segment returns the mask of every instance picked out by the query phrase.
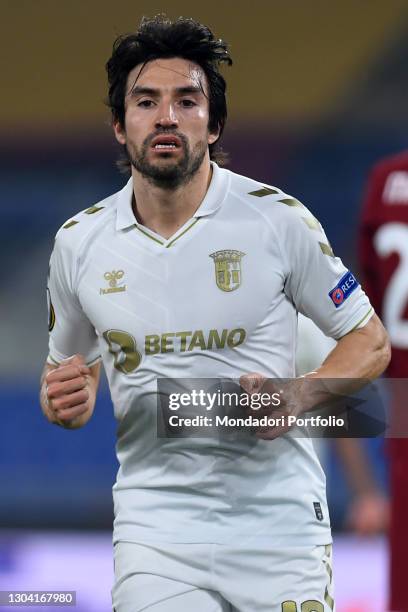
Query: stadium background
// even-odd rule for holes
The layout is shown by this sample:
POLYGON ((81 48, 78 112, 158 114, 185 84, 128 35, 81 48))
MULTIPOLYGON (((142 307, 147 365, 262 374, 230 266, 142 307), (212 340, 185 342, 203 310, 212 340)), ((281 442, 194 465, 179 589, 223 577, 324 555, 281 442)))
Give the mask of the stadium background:
MULTIPOLYGON (((142 16, 165 11, 170 17, 191 16, 205 23, 230 43, 234 66, 224 71, 228 81, 229 115, 223 146, 230 154, 230 169, 283 188, 307 204, 324 225, 334 249, 352 269, 358 271, 355 243, 360 204, 368 169, 381 156, 404 149, 408 141, 408 87, 405 75, 408 58, 408 6, 405 0, 261 1, 252 4, 210 0, 195 8, 188 1, 154 2, 121 0, 114 6, 106 1, 1 0, 2 18, 0 23, 2 92, 0 97, 1 185, 0 229, 2 249, 0 391, 2 422, 0 436, 0 588, 67 588, 78 589, 78 612, 107 611, 112 570, 110 539, 112 512, 110 489, 117 471, 113 443, 115 427, 106 387, 98 401, 94 418, 84 430, 69 432, 48 425, 41 415, 37 399, 37 383, 47 350, 47 326, 45 281, 54 232, 68 217, 121 187, 124 179, 115 168, 116 149, 109 126, 109 114, 103 103, 106 94, 105 63, 116 35, 134 29, 142 16)), ((368 542, 338 538, 338 612, 385 612, 386 547, 382 539, 368 542), (371 560, 371 577, 366 576, 366 558, 371 560), (379 585, 379 594, 372 596, 375 576, 379 585)), ((348 490, 330 464, 329 487, 339 529, 348 490)), ((372 453, 380 474, 384 473, 384 453, 376 447, 372 453)))

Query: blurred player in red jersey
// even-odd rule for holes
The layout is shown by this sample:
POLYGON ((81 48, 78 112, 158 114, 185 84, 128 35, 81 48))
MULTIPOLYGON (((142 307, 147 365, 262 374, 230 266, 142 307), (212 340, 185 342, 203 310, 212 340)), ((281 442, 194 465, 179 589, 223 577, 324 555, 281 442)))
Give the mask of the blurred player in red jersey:
MULTIPOLYGON (((385 159, 376 164, 371 173, 365 199, 360 230, 360 257, 366 290, 376 311, 382 319, 389 333, 392 347, 392 358, 386 374, 392 378, 408 378, 408 151, 385 159)), ((408 541, 408 440, 403 438, 389 439, 391 502, 390 550, 391 554, 390 575, 390 610, 397 612, 408 612, 408 582, 405 575, 406 553, 408 541)), ((394 414, 400 403, 394 395, 393 402, 394 414)))

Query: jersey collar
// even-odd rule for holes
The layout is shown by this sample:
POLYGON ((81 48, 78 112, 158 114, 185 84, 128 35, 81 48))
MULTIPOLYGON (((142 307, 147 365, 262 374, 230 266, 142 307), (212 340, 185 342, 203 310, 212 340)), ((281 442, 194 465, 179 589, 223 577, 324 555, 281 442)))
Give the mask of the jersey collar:
POLYGON ((119 190, 118 197, 117 211, 116 228, 117 230, 121 230, 129 227, 135 225, 136 221, 132 208, 133 185, 133 181, 132 176, 120 192, 119 190))
MULTIPOLYGON (((213 213, 220 208, 228 190, 229 178, 229 172, 223 169, 219 168, 215 162, 211 162, 213 173, 210 185, 204 198, 201 204, 192 217, 197 218, 207 216, 213 213)), ((133 181, 132 176, 127 183, 118 194, 116 229, 121 230, 133 226, 137 223, 132 209, 133 181)))
POLYGON ((192 217, 202 217, 210 215, 220 208, 227 193, 229 181, 229 172, 220 168, 215 162, 211 162, 213 172, 210 185, 204 198, 201 204, 192 217))

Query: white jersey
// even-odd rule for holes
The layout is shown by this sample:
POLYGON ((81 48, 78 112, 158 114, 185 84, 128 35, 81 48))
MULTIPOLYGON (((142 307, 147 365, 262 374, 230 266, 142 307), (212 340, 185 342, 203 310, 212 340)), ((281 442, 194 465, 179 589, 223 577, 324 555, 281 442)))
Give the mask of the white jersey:
POLYGON ((237 537, 272 541, 275 545, 328 544, 330 535, 324 476, 310 439, 287 435, 272 442, 249 437, 163 439, 157 436, 156 390, 158 378, 239 378, 242 374, 257 371, 269 377, 293 377, 295 368, 297 310, 311 317, 326 334, 337 339, 368 320, 373 312, 366 296, 333 252, 319 223, 301 203, 280 191, 213 165, 213 177, 206 196, 194 216, 168 240, 137 223, 132 210, 132 179, 121 191, 74 217, 59 230, 51 259, 49 285, 51 301, 49 363, 57 363, 75 353, 83 354, 89 365, 103 358, 118 423, 117 455, 121 466, 113 489, 115 513, 114 540, 225 543, 237 537))
POLYGON ((298 318, 298 338, 296 354, 296 375, 301 376, 318 368, 323 362, 336 345, 336 341, 327 336, 314 324, 312 320, 299 313, 298 318))

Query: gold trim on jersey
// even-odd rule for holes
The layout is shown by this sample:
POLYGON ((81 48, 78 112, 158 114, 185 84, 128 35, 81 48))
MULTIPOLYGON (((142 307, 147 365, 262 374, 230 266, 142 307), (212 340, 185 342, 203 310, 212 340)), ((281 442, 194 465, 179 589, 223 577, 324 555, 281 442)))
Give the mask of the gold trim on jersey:
POLYGON ((332 589, 333 576, 332 563, 332 545, 325 545, 325 551, 326 559, 322 560, 326 568, 327 574, 328 572, 329 582, 327 586, 326 584, 324 599, 327 604, 332 611, 334 608, 334 598, 329 594, 332 589))
MULTIPOLYGON (((99 207, 95 205, 84 211, 84 214, 90 215, 96 213, 105 208, 104 206, 99 207)), ((79 223, 80 222, 76 220, 72 220, 67 222, 67 223, 63 225, 63 229, 67 229, 79 223)))
POLYGON ((75 225, 79 223, 79 222, 75 220, 72 220, 63 225, 63 229, 67 229, 74 226, 75 225))
POLYGON ((175 238, 169 242, 166 246, 166 248, 168 248, 172 246, 176 241, 188 231, 198 222, 199 218, 200 217, 198 217, 194 219, 194 220, 184 231, 175 238))
POLYGON ((84 211, 85 214, 90 215, 95 213, 98 212, 104 208, 106 208, 103 206, 99 207, 95 205, 93 206, 84 211))
POLYGON ((53 362, 56 366, 59 366, 60 364, 61 363, 56 360, 49 354, 48 357, 49 360, 53 362))
POLYGON ((159 240, 147 232, 143 230, 138 226, 140 225, 135 224, 134 227, 147 237, 159 244, 163 246, 164 246, 165 243, 159 240))
POLYGON ((374 309, 371 307, 367 313, 362 318, 352 329, 351 331, 353 331, 359 327, 369 316, 373 311, 374 309))
POLYGON ((281 200, 278 200, 278 203, 282 203, 288 206, 293 207, 305 208, 303 204, 298 200, 294 198, 285 198, 281 200))
POLYGON ((330 245, 326 243, 320 242, 319 243, 320 248, 323 253, 324 254, 333 258, 335 257, 334 253, 330 245))
POLYGON ((308 227, 309 229, 314 230, 321 231, 321 226, 319 222, 316 218, 312 217, 311 218, 307 217, 302 217, 303 220, 308 227))
POLYGON ((264 186, 263 188, 248 193, 248 195, 252 195, 258 197, 264 197, 272 194, 276 194, 280 193, 279 190, 272 188, 264 186))
POLYGON ((155 242, 166 248, 168 248, 174 245, 174 243, 193 227, 199 220, 199 216, 193 220, 193 221, 186 229, 173 239, 167 244, 163 241, 160 240, 144 230, 138 225, 136 224, 133 226, 137 229, 143 234, 155 242))

